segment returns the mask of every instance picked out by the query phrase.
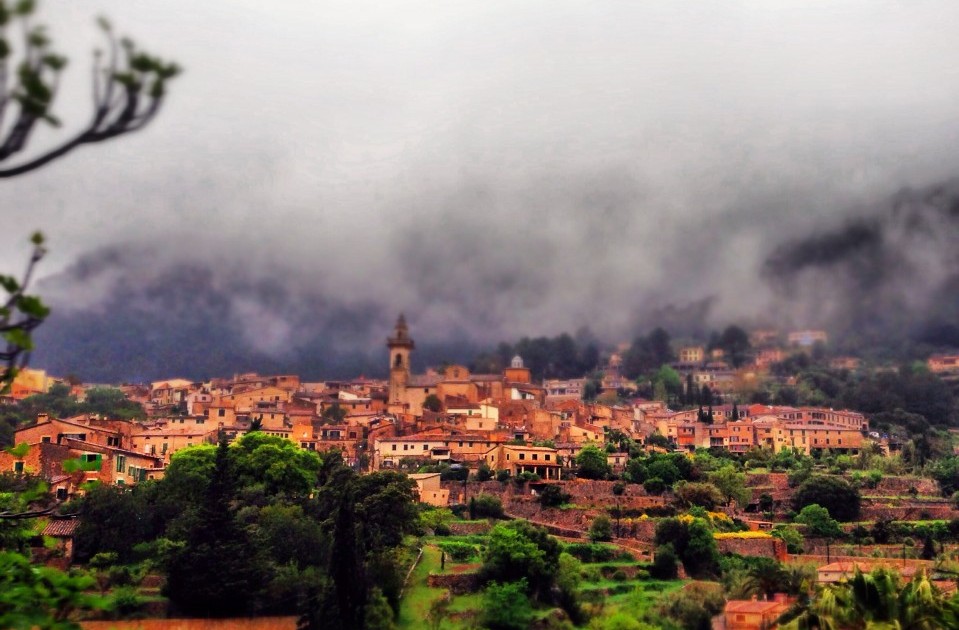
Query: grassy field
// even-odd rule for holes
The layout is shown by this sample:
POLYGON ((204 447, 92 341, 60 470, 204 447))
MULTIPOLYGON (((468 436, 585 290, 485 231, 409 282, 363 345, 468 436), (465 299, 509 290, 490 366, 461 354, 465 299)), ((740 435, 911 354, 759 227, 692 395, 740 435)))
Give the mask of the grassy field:
POLYGON ((401 600, 398 624, 399 628, 417 629, 425 627, 425 623, 432 603, 446 596, 446 590, 441 588, 432 588, 427 585, 427 578, 429 574, 439 572, 440 568, 440 552, 438 548, 428 545, 423 547, 423 554, 418 564, 411 574, 409 582, 401 600))

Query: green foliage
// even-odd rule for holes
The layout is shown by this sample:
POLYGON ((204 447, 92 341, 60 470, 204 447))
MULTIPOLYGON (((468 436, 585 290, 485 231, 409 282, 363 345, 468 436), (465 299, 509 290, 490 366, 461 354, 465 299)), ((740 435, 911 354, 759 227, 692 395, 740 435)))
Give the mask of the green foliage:
POLYGON ((678 559, 673 545, 667 543, 659 545, 655 550, 653 563, 650 569, 650 576, 657 579, 669 580, 676 579, 678 574, 678 559))
POLYGON ((563 491, 563 486, 553 484, 542 487, 539 491, 538 500, 543 507, 556 507, 567 504, 571 500, 571 495, 563 491))
POLYGON ((676 518, 666 518, 659 522, 656 528, 654 543, 659 547, 671 543, 676 554, 682 562, 687 573, 692 576, 702 578, 719 575, 719 556, 712 530, 705 519, 694 518, 689 522, 676 518))
POLYGON ((956 627, 959 620, 959 602, 954 598, 948 599, 940 596, 926 575, 921 573, 903 586, 894 572, 887 569, 877 569, 867 575, 857 571, 850 580, 822 587, 818 591, 815 599, 807 606, 794 609, 792 620, 784 627, 790 629, 818 627, 829 628, 903 628, 932 629, 956 627))
POLYGON ((624 475, 625 479, 632 483, 643 483, 647 477, 647 471, 644 458, 632 458, 627 463, 624 475))
POLYGON ((87 593, 94 585, 94 578, 80 572, 66 573, 53 568, 33 566, 25 556, 11 552, 0 552, 0 628, 31 628, 36 627, 54 630, 66 630, 80 627, 71 617, 78 612, 103 610, 109 604, 104 599, 87 593))
POLYGON ((422 405, 424 409, 434 412, 440 412, 443 408, 443 404, 439 397, 434 394, 429 394, 424 400, 423 405, 422 405))
POLYGON ((504 514, 501 500, 496 495, 482 493, 475 497, 475 507, 471 508, 473 511, 473 517, 478 518, 502 518, 504 514))
POLYGON ((796 528, 780 524, 777 524, 770 533, 774 537, 781 539, 786 543, 788 553, 795 554, 803 553, 803 547, 804 537, 796 528))
POLYGON ((555 337, 523 338, 514 344, 502 343, 494 350, 478 355, 471 364, 471 371, 487 373, 501 373, 505 367, 509 367, 513 356, 518 355, 523 358, 525 367, 530 370, 533 379, 538 380, 545 378, 577 378, 596 369, 600 358, 597 346, 588 333, 584 334, 579 333, 574 337, 565 332, 555 337))
POLYGON ((825 508, 815 504, 811 504, 804 506, 795 519, 795 522, 806 525, 806 530, 810 536, 822 538, 835 538, 842 535, 842 529, 837 521, 831 517, 829 512, 825 508))
POLYGON ((717 487, 711 483, 693 482, 688 482, 684 480, 678 482, 674 485, 673 490, 675 496, 680 505, 684 507, 699 506, 708 510, 714 510, 718 505, 722 504, 724 498, 717 487))
POLYGON ((607 462, 606 453, 595 445, 590 444, 583 447, 576 457, 577 471, 577 476, 586 479, 605 479, 611 472, 611 468, 607 462))
POLYGON ((845 480, 839 477, 820 475, 815 475, 800 484, 792 498, 793 510, 800 511, 806 506, 815 504, 824 507, 834 519, 845 522, 855 520, 859 517, 861 499, 859 491, 845 480))
POLYGON ((516 581, 501 583, 494 582, 488 585, 484 593, 482 620, 483 626, 492 630, 526 630, 533 618, 533 609, 526 592, 528 588, 527 581, 522 578, 516 581))
POLYGON ((615 548, 611 546, 594 543, 573 543, 565 545, 564 552, 584 563, 607 562, 615 559, 617 555, 615 548))
POLYGON ((469 543, 450 541, 452 542, 443 542, 438 545, 441 550, 454 561, 459 562, 466 562, 475 556, 477 552, 475 546, 469 543))
POLYGON ((444 527, 448 528, 450 523, 455 519, 454 514, 447 508, 430 507, 422 510, 420 513, 419 518, 421 525, 428 530, 433 530, 444 527))
POLYGON ((543 529, 524 521, 511 521, 496 526, 491 530, 481 574, 484 581, 515 582, 523 578, 527 579, 530 591, 537 598, 546 597, 555 580, 559 566, 560 544, 543 529))
POLYGON ((492 479, 494 475, 493 472, 488 465, 484 462, 478 468, 476 476, 476 480, 480 482, 484 482, 492 479))
POLYGON ((659 495, 663 493, 667 487, 664 481, 658 477, 650 477, 642 484, 646 493, 653 495, 659 495))
POLYGON ((633 342, 630 348, 624 353, 622 369, 624 375, 629 378, 635 379, 662 366, 671 362, 675 356, 671 347, 669 334, 663 328, 656 328, 644 337, 637 337, 633 342))
POLYGON ((612 524, 609 518, 604 515, 598 515, 591 523, 589 530, 589 537, 591 541, 596 542, 612 541, 612 524))
POLYGON ((727 465, 716 471, 709 474, 708 479, 720 492, 728 505, 734 500, 739 508, 743 508, 748 504, 751 497, 751 492, 746 486, 746 477, 745 473, 738 472, 735 467, 731 465, 727 465))
POLYGON ((690 585, 686 588, 667 594, 656 607, 654 612, 659 620, 675 622, 681 628, 692 630, 709 630, 712 626, 711 621, 712 617, 721 612, 725 604, 725 599, 720 588, 709 584, 699 583, 690 585))
MULTIPOLYGON (((16 514, 45 507, 49 501, 48 486, 43 480, 28 474, 17 474, 10 472, 0 473, 0 512, 16 514)), ((35 521, 23 519, 0 519, 0 550, 26 553, 33 533, 29 526, 35 521)))
POLYGON ((364 615, 364 630, 395 630, 396 626, 394 616, 394 612, 386 598, 382 592, 378 587, 373 587, 366 605, 364 615))

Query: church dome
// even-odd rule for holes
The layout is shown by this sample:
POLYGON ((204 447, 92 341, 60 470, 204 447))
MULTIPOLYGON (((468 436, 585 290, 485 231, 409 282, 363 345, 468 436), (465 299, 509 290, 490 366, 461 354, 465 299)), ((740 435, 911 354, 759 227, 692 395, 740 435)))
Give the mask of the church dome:
POLYGON ((519 355, 515 355, 511 361, 511 368, 524 368, 524 363, 522 357, 519 355))

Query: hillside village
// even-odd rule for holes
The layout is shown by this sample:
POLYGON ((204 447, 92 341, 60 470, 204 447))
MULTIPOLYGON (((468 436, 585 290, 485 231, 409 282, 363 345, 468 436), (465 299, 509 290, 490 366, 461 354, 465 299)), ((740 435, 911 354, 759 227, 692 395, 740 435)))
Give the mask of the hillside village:
MULTIPOLYGON (((63 417, 45 411, 15 430, 11 447, 0 453, 0 469, 6 476, 36 476, 45 482, 51 503, 37 512, 49 535, 62 542, 48 561, 63 567, 91 559, 73 551, 84 513, 62 516, 56 506, 81 500, 93 484, 122 489, 163 480, 182 452, 223 442, 243 446, 253 435, 320 458, 335 451, 345 467, 361 475, 403 473, 424 514, 447 515, 427 528, 420 557, 442 556, 443 568, 417 577, 433 602, 479 590, 475 565, 464 561, 459 573, 445 574, 446 557, 457 538, 484 549, 498 518, 525 520, 574 545, 605 545, 628 560, 621 584, 591 592, 582 605, 602 620, 604 598, 643 588, 643 575, 694 585, 714 628, 770 628, 815 588, 891 569, 903 580, 928 579, 942 598, 955 594, 957 575, 952 568, 959 550, 959 510, 950 492, 959 489, 959 469, 916 459, 929 440, 900 427, 871 427, 870 414, 851 409, 752 402, 744 395, 770 380, 794 384, 796 377, 774 371, 791 357, 807 357, 829 341, 823 331, 753 331, 750 354, 733 367, 718 350, 695 344, 678 346, 666 368, 681 387, 654 401, 637 396, 636 382, 623 376, 621 354, 610 352, 602 372, 564 379, 535 379, 519 354, 499 373, 478 373, 455 363, 417 375, 411 368, 415 342, 403 315, 387 338, 389 377, 306 383, 295 375, 240 374, 199 383, 176 377, 143 385, 119 385, 125 400, 138 405, 138 417, 129 420, 94 411, 63 417), (759 589, 710 586, 709 578, 750 573, 747 564, 733 570, 687 558, 663 528, 680 527, 685 537, 693 523, 703 523, 718 555, 767 559, 784 572, 805 570, 808 582, 789 584, 785 578, 759 589), (805 499, 803 495, 855 493, 855 510, 847 515, 809 513, 829 498, 805 499), (839 484, 838 489, 817 490, 810 481, 839 484)), ((3 400, 9 408, 52 392, 81 401, 93 388, 53 380, 40 370, 24 370, 3 400)), ((949 383, 959 372, 959 355, 935 355, 928 357, 926 372, 949 383)), ((831 370, 853 373, 866 369, 857 357, 822 358, 831 370)), ((479 613, 466 611, 448 623, 476 623, 479 613)), ((951 457, 952 440, 936 457, 951 457)))

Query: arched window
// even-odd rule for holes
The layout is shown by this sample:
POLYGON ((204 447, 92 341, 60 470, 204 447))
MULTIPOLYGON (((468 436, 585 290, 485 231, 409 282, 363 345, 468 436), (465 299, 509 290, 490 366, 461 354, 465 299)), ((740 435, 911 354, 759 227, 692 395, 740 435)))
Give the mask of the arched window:
POLYGON ((402 367, 402 355, 398 353, 395 356, 394 367, 402 367))

